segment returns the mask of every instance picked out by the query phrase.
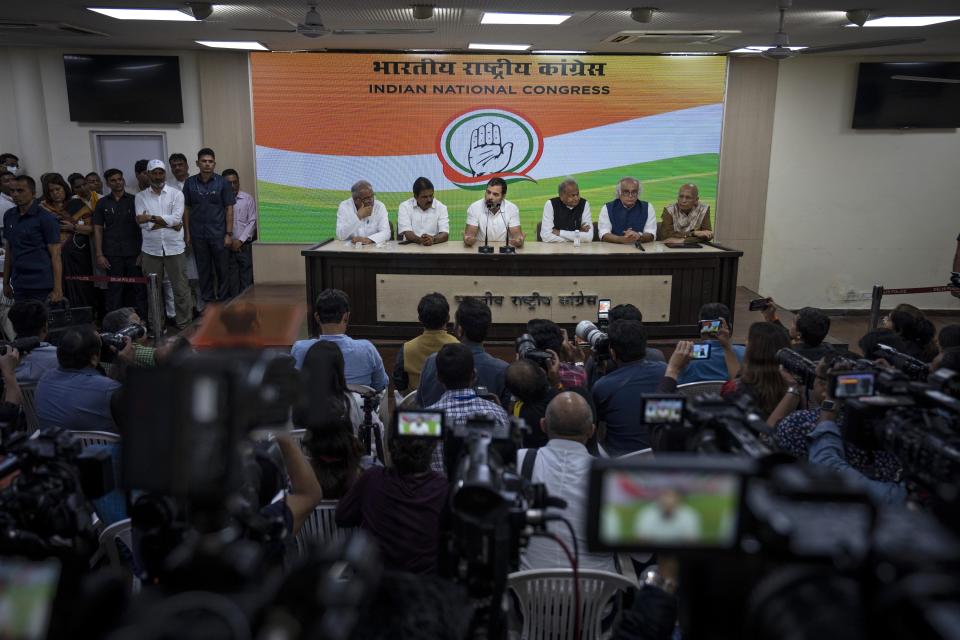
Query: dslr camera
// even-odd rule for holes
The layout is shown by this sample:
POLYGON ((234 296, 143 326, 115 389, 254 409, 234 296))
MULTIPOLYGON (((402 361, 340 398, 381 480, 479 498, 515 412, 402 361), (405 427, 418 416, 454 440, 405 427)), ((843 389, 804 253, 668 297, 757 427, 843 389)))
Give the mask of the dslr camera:
POLYGON ((532 361, 545 370, 549 367, 549 364, 553 357, 548 351, 538 349, 534 338, 528 333, 524 333, 516 339, 515 345, 517 354, 522 358, 532 361))

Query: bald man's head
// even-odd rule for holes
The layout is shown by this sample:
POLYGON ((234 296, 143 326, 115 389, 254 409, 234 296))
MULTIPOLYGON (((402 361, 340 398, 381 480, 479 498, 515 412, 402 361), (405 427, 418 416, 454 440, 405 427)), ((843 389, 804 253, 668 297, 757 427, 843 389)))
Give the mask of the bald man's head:
POLYGON ((560 438, 586 441, 593 434, 594 428, 591 409, 586 400, 579 394, 572 392, 565 392, 558 395, 548 404, 544 419, 544 429, 550 438, 560 438))

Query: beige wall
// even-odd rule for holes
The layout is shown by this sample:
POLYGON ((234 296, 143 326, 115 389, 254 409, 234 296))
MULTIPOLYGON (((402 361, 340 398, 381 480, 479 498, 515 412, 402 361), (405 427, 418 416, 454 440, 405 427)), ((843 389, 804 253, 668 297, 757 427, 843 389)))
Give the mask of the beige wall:
MULTIPOLYGON (((960 156, 960 134, 955 130, 853 130, 851 126, 859 62, 878 58, 809 56, 780 63, 763 241, 760 293, 772 296, 785 307, 869 308, 868 294, 876 282, 892 288, 947 284, 960 224, 953 204, 960 156)), ((929 309, 960 309, 960 301, 944 293, 891 297, 889 303, 907 302, 929 309)))
MULTIPOLYGON (((202 132, 198 61, 205 53, 189 51, 120 51, 100 49, 62 49, 0 48, 0 85, 7 88, 0 98, 4 116, 0 137, 0 149, 18 154, 26 171, 37 177, 44 172, 55 171, 66 175, 75 171, 85 173, 96 169, 92 132, 125 131, 164 132, 169 153, 180 151, 189 155, 199 149, 202 132), (63 57, 65 53, 178 55, 180 59, 181 85, 184 120, 183 124, 78 123, 70 120, 63 57)), ((132 183, 133 175, 126 175, 128 184, 132 183)))
POLYGON ((197 59, 201 112, 202 134, 202 146, 212 147, 217 154, 218 170, 232 168, 239 172, 241 189, 256 196, 255 161, 251 94, 248 55, 243 52, 202 52, 197 59))
POLYGON ((769 163, 776 97, 778 67, 776 63, 759 58, 734 57, 729 59, 720 157, 716 225, 717 240, 726 246, 743 250, 744 255, 739 264, 738 284, 756 290, 759 286, 768 182, 769 163))

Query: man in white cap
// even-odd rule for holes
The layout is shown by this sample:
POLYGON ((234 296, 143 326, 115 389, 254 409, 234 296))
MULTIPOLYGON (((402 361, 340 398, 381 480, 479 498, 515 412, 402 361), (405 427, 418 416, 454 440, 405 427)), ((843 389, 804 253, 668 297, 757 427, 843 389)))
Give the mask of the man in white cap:
MULTIPOLYGON (((166 184, 166 171, 163 161, 155 159, 148 162, 147 169, 150 186, 136 194, 135 204, 137 215, 136 219, 142 230, 142 269, 144 274, 156 273, 160 281, 167 275, 173 288, 176 313, 175 320, 178 330, 184 330, 191 319, 190 291, 186 271, 185 246, 183 228, 184 196, 180 191, 166 184)), ((154 331, 162 331, 162 327, 153 327, 154 331)))

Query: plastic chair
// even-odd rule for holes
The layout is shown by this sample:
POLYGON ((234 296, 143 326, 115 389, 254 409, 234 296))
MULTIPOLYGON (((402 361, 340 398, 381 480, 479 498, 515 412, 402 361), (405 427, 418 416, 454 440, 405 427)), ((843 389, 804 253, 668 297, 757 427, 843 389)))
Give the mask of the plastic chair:
POLYGON ((706 394, 718 394, 723 386, 727 382, 724 380, 719 380, 715 381, 703 381, 677 385, 677 392, 687 397, 695 397, 706 394))
POLYGON ((141 584, 135 573, 133 565, 132 525, 131 520, 128 518, 117 522, 103 529, 99 536, 99 543, 100 549, 107 557, 110 565, 122 569, 129 575, 131 582, 131 593, 139 593, 141 584))
POLYGON ((617 457, 618 460, 632 459, 641 460, 647 460, 653 458, 653 451, 651 447, 644 449, 628 453, 617 457))
POLYGON ((295 538, 298 556, 303 557, 312 545, 323 545, 347 538, 353 530, 352 528, 343 529, 337 526, 335 520, 335 513, 338 502, 334 500, 324 501, 320 503, 307 518, 295 538))
MULTIPOLYGON (((520 613, 523 620, 521 636, 524 640, 549 640, 575 639, 574 624, 575 617, 574 606, 573 573, 571 569, 538 569, 511 573, 508 577, 508 586, 516 594, 520 613)), ((615 595, 637 585, 624 576, 612 572, 593 570, 580 570, 579 575, 581 637, 586 638, 600 638, 610 635, 602 633, 602 624, 608 603, 615 595)))
POLYGON ((33 432, 39 429, 39 421, 37 417, 34 398, 37 386, 36 383, 20 385, 22 397, 21 406, 25 417, 29 432, 33 432))
POLYGON ((406 395, 401 397, 396 403, 396 409, 404 409, 411 408, 415 404, 416 400, 416 390, 413 390, 406 395))
POLYGON ((80 441, 83 448, 94 445, 107 445, 120 443, 120 436, 116 433, 101 431, 71 431, 72 435, 80 441))

